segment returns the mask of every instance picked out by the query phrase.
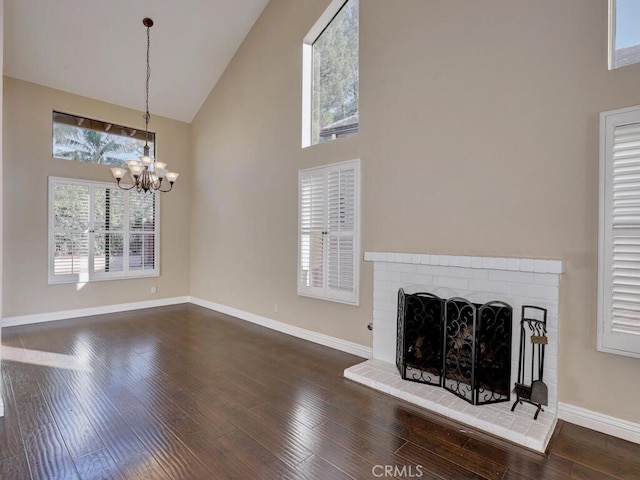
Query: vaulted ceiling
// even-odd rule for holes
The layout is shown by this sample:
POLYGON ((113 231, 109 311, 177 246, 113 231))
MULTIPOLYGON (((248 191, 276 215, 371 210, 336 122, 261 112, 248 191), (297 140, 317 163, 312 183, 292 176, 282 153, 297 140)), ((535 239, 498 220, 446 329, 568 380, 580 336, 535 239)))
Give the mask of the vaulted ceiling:
POLYGON ((4 75, 143 111, 146 63, 146 29, 141 22, 144 17, 151 17, 155 24, 151 29, 151 55, 150 110, 153 115, 160 115, 187 122, 191 121, 214 86, 269 0, 4 0, 4 75))

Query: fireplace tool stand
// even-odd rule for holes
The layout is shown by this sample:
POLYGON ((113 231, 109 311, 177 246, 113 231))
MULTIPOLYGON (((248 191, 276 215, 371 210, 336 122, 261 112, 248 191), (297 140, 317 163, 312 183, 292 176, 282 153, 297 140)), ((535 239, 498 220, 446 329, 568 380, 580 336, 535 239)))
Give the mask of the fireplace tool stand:
POLYGON ((513 412, 517 405, 525 402, 537 407, 534 417, 536 421, 543 405, 548 405, 548 387, 543 381, 545 347, 547 343, 546 326, 547 310, 543 308, 534 306, 522 306, 522 315, 520 337, 520 350, 517 381, 513 390, 517 397, 511 409, 513 412))

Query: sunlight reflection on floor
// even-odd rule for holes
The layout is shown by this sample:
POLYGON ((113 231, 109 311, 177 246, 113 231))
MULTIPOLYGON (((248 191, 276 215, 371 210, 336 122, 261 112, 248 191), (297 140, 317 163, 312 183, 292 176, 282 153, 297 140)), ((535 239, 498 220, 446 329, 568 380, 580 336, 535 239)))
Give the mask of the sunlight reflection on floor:
POLYGON ((75 356, 64 354, 42 351, 14 347, 3 345, 1 351, 3 360, 6 360, 43 366, 88 372, 92 371, 91 367, 82 360, 75 356))

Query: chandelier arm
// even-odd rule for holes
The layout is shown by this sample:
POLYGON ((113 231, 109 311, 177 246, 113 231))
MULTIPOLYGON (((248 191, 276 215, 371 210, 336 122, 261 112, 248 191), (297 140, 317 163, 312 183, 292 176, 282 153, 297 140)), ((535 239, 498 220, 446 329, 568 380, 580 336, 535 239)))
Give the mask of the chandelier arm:
POLYGON ((170 184, 169 189, 165 190, 162 189, 160 184, 157 189, 159 192, 166 193, 171 191, 173 186, 173 182, 170 182, 170 184))
POLYGON ((117 185, 120 189, 125 190, 130 190, 136 187, 138 184, 137 179, 136 182, 134 184, 127 188, 123 187, 120 182, 120 180, 117 180, 117 185))

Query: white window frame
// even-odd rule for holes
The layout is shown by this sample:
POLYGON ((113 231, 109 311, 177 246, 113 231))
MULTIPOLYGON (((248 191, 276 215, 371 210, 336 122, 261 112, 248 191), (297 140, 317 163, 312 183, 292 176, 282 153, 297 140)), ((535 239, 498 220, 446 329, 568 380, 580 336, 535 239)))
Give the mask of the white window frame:
MULTIPOLYGON (((123 248, 123 270, 114 272, 92 272, 94 264, 94 230, 95 215, 93 215, 95 192, 95 188, 119 188, 113 183, 82 180, 49 176, 48 215, 48 284, 81 283, 97 281, 147 277, 158 277, 160 273, 160 195, 156 192, 146 194, 155 196, 155 214, 153 235, 154 239, 154 269, 129 270, 129 243, 130 235, 139 232, 130 230, 129 221, 129 200, 131 191, 124 191, 123 248), (89 273, 55 274, 55 217, 54 213, 55 185, 75 185, 89 188, 89 249, 88 253, 89 273)), ((152 233, 148 231, 139 233, 152 233)))
POLYGON ((361 188, 361 172, 360 159, 346 161, 323 166, 300 170, 298 177, 298 251, 297 274, 297 291, 298 295, 359 306, 360 234, 361 202, 360 194, 361 188), (332 235, 328 223, 328 212, 330 208, 328 190, 327 186, 329 174, 333 172, 338 172, 345 169, 354 169, 354 219, 353 242, 353 290, 349 292, 332 289, 328 284, 328 242, 323 242, 323 287, 318 287, 302 285, 302 275, 302 180, 306 175, 315 174, 324 175, 325 188, 323 196, 324 206, 324 230, 327 235, 332 235))
POLYGON ((313 44, 328 26, 341 9, 350 0, 333 0, 325 10, 304 38, 302 48, 303 52, 302 67, 302 149, 313 145, 311 137, 312 132, 313 78, 313 44))
MULTIPOLYGON (((613 270, 614 204, 613 200, 614 186, 613 166, 615 141, 614 135, 616 127, 635 124, 640 128, 640 105, 601 113, 600 118, 599 206, 598 285, 597 334, 597 350, 604 352, 640 358, 640 333, 634 334, 614 330, 613 300, 613 270)), ((637 234, 640 235, 640 221, 637 234)), ((640 267, 640 258, 638 258, 638 267, 640 267)))
POLYGON ((615 43, 616 39, 616 0, 609 0, 608 5, 608 65, 609 71, 620 67, 615 67, 615 53, 616 47, 615 43))

